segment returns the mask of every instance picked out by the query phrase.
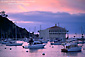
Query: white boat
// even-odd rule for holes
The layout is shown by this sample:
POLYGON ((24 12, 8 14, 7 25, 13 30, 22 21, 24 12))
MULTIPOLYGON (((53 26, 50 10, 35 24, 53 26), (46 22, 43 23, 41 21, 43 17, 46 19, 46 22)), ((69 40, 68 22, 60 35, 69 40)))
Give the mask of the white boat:
POLYGON ((43 44, 37 44, 33 45, 23 46, 24 48, 35 49, 44 48, 45 45, 43 44))
POLYGON ((42 43, 38 41, 34 41, 32 45, 24 46, 22 47, 24 48, 35 49, 44 48, 45 44, 40 44, 42 43))
POLYGON ((63 52, 74 52, 81 51, 81 47, 82 48, 80 45, 79 47, 77 43, 66 43, 68 44, 64 45, 64 48, 60 50, 63 52))

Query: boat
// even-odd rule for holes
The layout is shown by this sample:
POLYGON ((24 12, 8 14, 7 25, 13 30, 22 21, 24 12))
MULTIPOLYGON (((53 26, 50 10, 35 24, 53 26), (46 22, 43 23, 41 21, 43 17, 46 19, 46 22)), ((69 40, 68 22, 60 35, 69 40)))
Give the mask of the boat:
POLYGON ((6 46, 22 46, 23 43, 17 43, 13 41, 14 42, 10 41, 12 42, 6 43, 6 46))
POLYGON ((42 43, 47 43, 49 41, 42 41, 42 43))
POLYGON ((1 41, 2 44, 6 44, 10 42, 7 41, 1 41))
POLYGON ((84 44, 85 42, 85 41, 78 41, 77 44, 84 44))
POLYGON ((14 25, 15 29, 15 36, 16 34, 15 39, 16 37, 15 41, 11 41, 8 43, 6 43, 6 46, 22 46, 23 43, 17 43, 17 29, 16 25, 14 25))
POLYGON ((6 42, 6 46, 22 46, 23 43, 17 43, 16 39, 15 41, 13 40, 9 41, 7 44, 6 42))
POLYGON ((63 44, 64 48, 60 50, 63 52, 76 52, 81 51, 82 46, 78 46, 78 44, 76 43, 66 43, 64 46, 63 44))
POLYGON ((48 41, 49 40, 39 39, 39 41, 43 43, 47 43, 48 41))
POLYGON ((44 48, 45 44, 43 44, 39 41, 34 41, 32 45, 27 44, 29 45, 27 46, 23 46, 23 48, 35 49, 44 48))
POLYGON ((25 42, 28 42, 28 38, 24 37, 26 38, 23 38, 24 43, 25 42))
POLYGON ((1 41, 2 44, 6 44, 10 42, 12 39, 9 38, 1 41))
POLYGON ((17 43, 9 44, 9 43, 5 45, 7 46, 22 46, 23 43, 17 43))
POLYGON ((60 41, 56 40, 52 43, 50 44, 52 45, 61 45, 63 43, 60 41))
POLYGON ((51 43, 51 45, 61 45, 63 43, 58 42, 56 43, 51 43))

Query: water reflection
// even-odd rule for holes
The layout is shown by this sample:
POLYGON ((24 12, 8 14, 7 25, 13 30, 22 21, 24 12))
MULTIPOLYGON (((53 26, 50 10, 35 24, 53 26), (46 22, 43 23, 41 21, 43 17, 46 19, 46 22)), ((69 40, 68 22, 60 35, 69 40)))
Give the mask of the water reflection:
POLYGON ((32 53, 36 52, 37 54, 38 50, 39 49, 29 49, 29 52, 32 53))
POLYGON ((78 53, 82 53, 80 52, 64 52, 63 55, 66 56, 78 56, 78 53))
MULTIPOLYGON (((45 47, 46 48, 38 49, 25 49, 21 46, 8 46, 0 44, 0 57, 84 57, 85 55, 85 50, 82 50, 82 52, 70 52, 64 53, 66 52, 61 52, 62 45, 54 45, 50 45, 50 42, 48 42, 45 47), (45 53, 45 55, 42 55, 42 53, 45 53), (12 48, 12 50, 9 49, 12 48), (53 46, 53 48, 51 47, 53 46), (6 48, 6 49, 5 50, 5 48, 6 48), (27 51, 29 52, 26 52, 27 51)), ((85 45, 82 46, 85 47, 85 45)), ((24 43, 27 44, 29 43, 24 43)))

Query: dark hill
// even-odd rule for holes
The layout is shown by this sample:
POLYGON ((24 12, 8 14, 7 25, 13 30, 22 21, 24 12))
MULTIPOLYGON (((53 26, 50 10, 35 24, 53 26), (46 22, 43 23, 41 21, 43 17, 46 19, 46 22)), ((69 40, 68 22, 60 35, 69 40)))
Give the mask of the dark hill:
POLYGON ((15 37, 20 38, 22 38, 27 37, 28 39, 29 35, 29 32, 24 28, 19 27, 7 18, 6 17, 2 17, 0 14, 0 39, 1 37, 6 38, 17 38, 15 37), (18 33, 17 34, 17 32, 18 32, 18 33))

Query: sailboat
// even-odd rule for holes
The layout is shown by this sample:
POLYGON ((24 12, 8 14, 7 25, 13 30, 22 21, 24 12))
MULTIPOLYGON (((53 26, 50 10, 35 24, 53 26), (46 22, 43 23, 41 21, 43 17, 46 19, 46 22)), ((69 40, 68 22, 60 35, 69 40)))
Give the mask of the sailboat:
MULTIPOLYGON (((1 28, 1 44, 6 44, 6 43, 9 43, 10 40, 9 39, 5 38, 5 33, 3 33, 1 28), (4 35, 3 37, 2 35, 4 35), (4 39, 5 38, 5 39, 4 39)), ((6 37, 8 37, 6 36, 6 37)))
POLYGON ((16 37, 16 41, 11 41, 8 43, 6 43, 6 46, 22 46, 23 43, 19 43, 15 42, 17 41, 17 29, 15 25, 15 31, 16 37))

